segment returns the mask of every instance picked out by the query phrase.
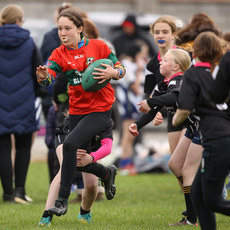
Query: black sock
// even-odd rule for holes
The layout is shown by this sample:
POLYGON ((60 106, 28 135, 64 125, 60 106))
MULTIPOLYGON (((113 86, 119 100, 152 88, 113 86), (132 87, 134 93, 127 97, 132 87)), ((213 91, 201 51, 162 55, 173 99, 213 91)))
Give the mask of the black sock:
POLYGON ((42 216, 42 217, 47 218, 47 217, 51 217, 51 221, 52 220, 53 214, 46 210, 45 210, 42 216))
POLYGON ((64 198, 58 197, 57 201, 58 200, 65 200, 68 204, 68 198, 64 198))
POLYGON ((67 202, 70 195, 71 187, 70 185, 70 187, 66 187, 61 185, 59 190, 58 199, 59 200, 65 200, 67 202))
POLYGON ((90 212, 90 209, 89 211, 85 211, 84 208, 83 210, 81 206, 80 209, 80 214, 82 215, 91 213, 90 212))
POLYGON ((183 188, 185 199, 186 206, 187 212, 187 220, 191 223, 193 224, 197 222, 197 216, 194 209, 191 199, 190 190, 191 192, 191 186, 187 186, 183 187, 183 188))
POLYGON ((104 177, 102 181, 105 182, 107 180, 111 173, 110 169, 109 168, 106 176, 107 177, 104 177))

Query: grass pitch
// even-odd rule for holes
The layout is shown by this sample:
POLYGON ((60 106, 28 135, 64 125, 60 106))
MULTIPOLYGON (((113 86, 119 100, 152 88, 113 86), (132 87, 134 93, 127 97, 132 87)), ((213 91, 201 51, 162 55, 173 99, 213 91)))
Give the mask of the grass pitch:
MULTIPOLYGON (((114 199, 110 201, 106 200, 99 202, 95 202, 92 209, 93 215, 93 224, 87 225, 77 223, 77 216, 79 212, 80 204, 70 204, 69 209, 66 215, 59 217, 54 216, 50 229, 59 230, 66 229, 70 230, 74 229, 121 230, 169 230, 177 228, 184 229, 191 229, 195 226, 168 226, 169 223, 180 221, 181 217, 181 212, 185 209, 184 198, 182 193, 179 188, 176 178, 171 174, 142 174, 134 176, 122 176, 118 175, 116 179, 117 193, 114 199)), ((26 205, 3 203, 0 198, 0 230, 19 230, 42 229, 38 225, 45 206, 45 203, 49 185, 48 182, 48 169, 46 163, 38 162, 32 162, 29 169, 26 187, 27 194, 33 198, 34 202, 30 205, 26 205)), ((217 230, 224 230, 230 229, 230 218, 222 215, 217 215, 217 230)), ((75 194, 72 193, 70 199, 75 198, 75 194)), ((0 191, 2 195, 2 187, 0 191)))

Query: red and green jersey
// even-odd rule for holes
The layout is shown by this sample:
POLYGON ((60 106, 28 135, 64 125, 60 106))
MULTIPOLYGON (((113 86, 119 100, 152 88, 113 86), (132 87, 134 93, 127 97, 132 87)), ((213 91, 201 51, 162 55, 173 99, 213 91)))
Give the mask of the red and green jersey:
POLYGON ((112 60, 115 68, 118 68, 119 72, 122 72, 119 77, 120 78, 124 76, 125 71, 116 57, 111 51, 107 45, 101 40, 93 39, 88 39, 84 38, 81 42, 85 42, 80 48, 76 49, 62 45, 53 51, 48 61, 49 80, 56 77, 57 74, 61 71, 63 71, 68 79, 69 89, 69 113, 78 115, 85 114, 93 112, 99 112, 108 111, 112 106, 115 100, 114 91, 110 83, 100 90, 96 92, 87 92, 83 90, 81 83, 82 79, 82 75, 86 68, 93 62, 99 59, 107 58, 112 60))

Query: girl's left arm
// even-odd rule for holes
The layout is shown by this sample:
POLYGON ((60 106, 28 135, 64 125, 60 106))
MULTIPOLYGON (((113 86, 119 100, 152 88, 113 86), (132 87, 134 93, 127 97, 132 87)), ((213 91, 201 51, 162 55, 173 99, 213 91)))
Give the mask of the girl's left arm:
POLYGON ((156 106, 171 106, 175 105, 178 100, 178 98, 179 92, 177 91, 172 91, 168 93, 166 93, 166 94, 150 98, 147 99, 147 102, 150 107, 153 108, 156 106))
POLYGON ((112 78, 115 80, 118 80, 124 77, 124 76, 126 72, 126 70, 124 66, 120 64, 122 63, 118 62, 114 65, 114 69, 118 71, 116 72, 118 72, 116 77, 112 78))
POLYGON ((125 67, 120 64, 115 65, 114 68, 109 65, 101 63, 103 64, 100 64, 106 68, 104 69, 95 68, 94 70, 98 72, 94 72, 91 74, 95 75, 94 79, 97 79, 102 81, 97 82, 100 84, 107 80, 113 79, 116 80, 121 79, 125 74, 125 67))

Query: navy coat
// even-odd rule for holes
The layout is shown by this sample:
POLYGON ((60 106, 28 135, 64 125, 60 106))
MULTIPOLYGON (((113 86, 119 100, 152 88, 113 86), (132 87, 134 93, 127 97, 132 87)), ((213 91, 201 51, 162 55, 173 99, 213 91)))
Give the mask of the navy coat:
POLYGON ((30 36, 30 32, 15 24, 7 24, 0 27, 0 135, 5 134, 22 134, 31 133, 36 130, 35 107, 35 92, 33 80, 37 76, 33 76, 32 71, 33 53, 34 55, 35 45, 33 40, 30 36))

